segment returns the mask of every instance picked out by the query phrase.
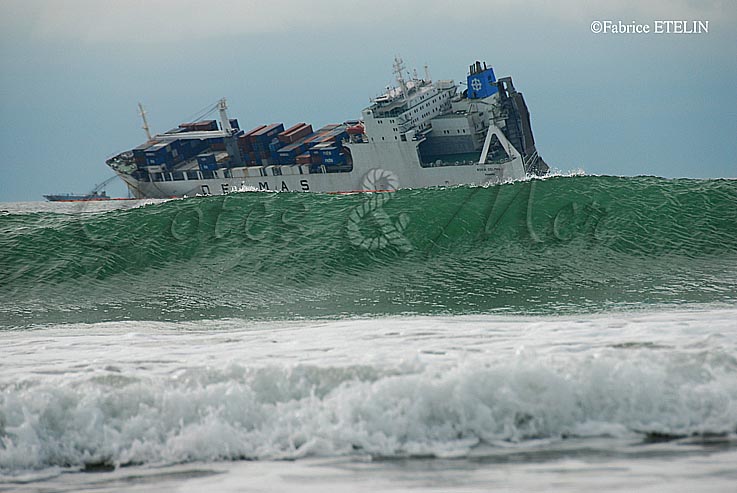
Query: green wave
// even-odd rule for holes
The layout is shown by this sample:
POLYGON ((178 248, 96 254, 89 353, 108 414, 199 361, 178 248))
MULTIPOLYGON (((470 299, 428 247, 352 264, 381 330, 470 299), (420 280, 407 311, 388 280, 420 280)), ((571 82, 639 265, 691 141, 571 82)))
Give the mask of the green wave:
POLYGON ((4 300, 0 313, 7 326, 46 323, 127 319, 173 320, 230 316, 252 318, 287 318, 404 313, 438 313, 594 311, 653 304, 732 303, 737 299, 737 180, 668 180, 659 178, 575 176, 526 181, 490 187, 402 190, 394 193, 341 195, 268 193, 240 193, 217 197, 201 197, 100 214, 6 214, 0 216, 0 294, 4 300))

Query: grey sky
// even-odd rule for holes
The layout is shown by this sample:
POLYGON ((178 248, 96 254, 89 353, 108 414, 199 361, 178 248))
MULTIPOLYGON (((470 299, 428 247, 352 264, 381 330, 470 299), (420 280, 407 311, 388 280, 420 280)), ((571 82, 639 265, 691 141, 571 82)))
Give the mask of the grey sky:
MULTIPOLYGON (((0 122, 0 201, 40 200, 43 193, 88 190, 111 175, 104 158, 144 141, 135 103, 144 102, 155 131, 167 130, 224 95, 243 128, 276 121, 291 124, 302 120, 318 125, 359 117, 361 109, 391 81, 391 58, 400 53, 410 67, 429 65, 432 77, 464 80, 468 65, 478 58, 493 65, 498 76, 511 75, 530 105, 538 148, 549 163, 563 171, 577 169, 602 174, 720 177, 737 177, 737 1, 586 1, 532 2, 475 0, 439 1, 211 1, 0 0, 0 122), (709 20, 709 33, 685 35, 592 34, 592 20, 650 23, 660 19, 709 20)), ((122 193, 120 185, 109 191, 122 193)))

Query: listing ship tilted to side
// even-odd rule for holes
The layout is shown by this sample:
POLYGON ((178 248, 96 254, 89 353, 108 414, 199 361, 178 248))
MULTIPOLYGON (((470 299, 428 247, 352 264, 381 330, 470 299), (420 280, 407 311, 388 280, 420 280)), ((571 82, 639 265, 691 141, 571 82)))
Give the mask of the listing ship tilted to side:
POLYGON ((470 66, 466 88, 460 92, 453 80, 431 81, 426 69, 424 78, 406 73, 402 60, 396 57, 394 67, 397 84, 363 110, 361 119, 325 126, 315 131, 310 124, 300 123, 285 129, 283 124, 261 125, 247 132, 240 129, 237 120, 228 118, 226 100, 218 101, 219 119, 185 123, 166 133, 150 136, 144 110, 140 107, 148 142, 108 159, 107 163, 127 185, 136 198, 163 198, 226 193, 236 190, 290 191, 341 193, 469 184, 484 185, 547 174, 548 167, 536 150, 527 107, 521 93, 516 91, 510 77, 496 79, 492 68, 477 61, 470 66))

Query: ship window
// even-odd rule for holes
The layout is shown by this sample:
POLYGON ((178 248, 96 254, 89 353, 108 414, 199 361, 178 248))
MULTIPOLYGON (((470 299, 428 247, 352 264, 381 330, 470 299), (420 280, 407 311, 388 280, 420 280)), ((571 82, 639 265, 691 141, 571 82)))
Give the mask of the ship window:
POLYGON ((394 136, 395 140, 397 140, 397 136, 394 136))
POLYGON ((382 140, 386 140, 385 139, 382 135, 382 140))
POLYGON ((406 136, 407 135, 403 134, 401 136, 401 141, 405 141, 406 143, 407 138, 406 140, 406 136))

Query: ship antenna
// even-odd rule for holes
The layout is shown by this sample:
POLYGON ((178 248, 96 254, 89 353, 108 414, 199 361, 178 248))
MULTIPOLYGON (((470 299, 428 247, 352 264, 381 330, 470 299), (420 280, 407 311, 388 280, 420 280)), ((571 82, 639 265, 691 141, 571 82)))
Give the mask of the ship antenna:
POLYGON ((218 107, 220 115, 221 123, 222 130, 231 134, 232 132, 232 127, 229 119, 227 113, 227 103, 225 98, 222 98, 218 103, 218 107))
POLYGON ((429 83, 431 82, 429 71, 429 68, 427 64, 424 65, 425 77, 425 81, 429 83))
POLYGON ((399 84, 405 101, 407 100, 407 89, 402 73, 404 69, 403 61, 400 56, 395 56, 394 64, 393 68, 396 75, 396 79, 399 84))
POLYGON ((146 112, 141 102, 138 103, 139 113, 142 119, 143 123, 142 127, 146 134, 148 141, 152 140, 152 138, 149 126, 147 119, 146 112))

